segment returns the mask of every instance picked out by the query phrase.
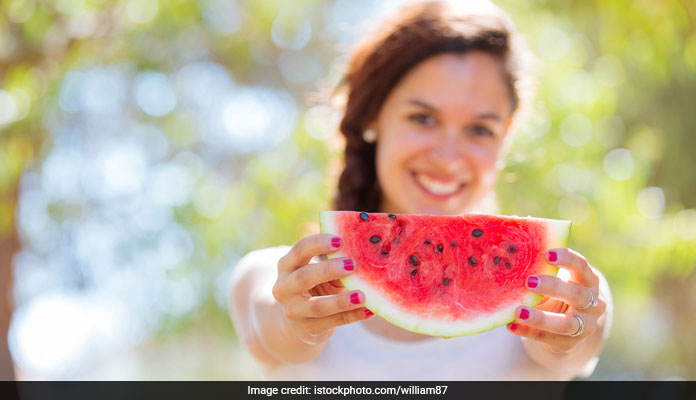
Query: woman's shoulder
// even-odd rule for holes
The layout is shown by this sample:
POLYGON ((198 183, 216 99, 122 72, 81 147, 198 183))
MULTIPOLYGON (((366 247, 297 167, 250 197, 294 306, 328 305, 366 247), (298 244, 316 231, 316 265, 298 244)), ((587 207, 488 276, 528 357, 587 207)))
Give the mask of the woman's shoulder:
POLYGON ((238 262, 237 266, 243 265, 251 263, 266 263, 271 262, 274 264, 276 264, 280 258, 289 252, 290 246, 284 245, 280 245, 282 246, 271 247, 259 249, 251 251, 242 257, 238 262))
POLYGON ((289 246, 280 246, 276 247, 255 250, 248 253, 239 260, 233 268, 231 278, 229 282, 229 288, 230 302, 229 307, 232 318, 236 325, 242 328, 248 319, 247 316, 248 305, 252 296, 264 293, 270 296, 272 286, 277 276, 277 265, 278 261, 288 250, 289 246))
POLYGON ((276 271, 278 260, 289 252, 290 246, 282 245, 284 246, 278 246, 254 250, 248 253, 241 258, 234 267, 233 276, 233 281, 236 281, 251 271, 255 271, 259 272, 264 271, 276 271))

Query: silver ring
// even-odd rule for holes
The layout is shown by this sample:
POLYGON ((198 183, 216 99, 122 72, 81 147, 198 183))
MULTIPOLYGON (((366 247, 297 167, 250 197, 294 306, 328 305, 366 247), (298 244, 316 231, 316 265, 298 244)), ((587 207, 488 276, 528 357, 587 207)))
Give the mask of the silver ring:
POLYGON ((577 320, 579 324, 579 326, 578 330, 574 333, 569 336, 574 337, 581 335, 580 334, 583 332, 584 328, 584 323, 581 317, 577 315, 573 315, 577 320))
POLYGON ((587 304, 582 307, 578 308, 575 309, 579 310, 583 310, 588 308, 592 306, 597 306, 597 302, 591 289, 588 289, 589 292, 591 297, 587 304))

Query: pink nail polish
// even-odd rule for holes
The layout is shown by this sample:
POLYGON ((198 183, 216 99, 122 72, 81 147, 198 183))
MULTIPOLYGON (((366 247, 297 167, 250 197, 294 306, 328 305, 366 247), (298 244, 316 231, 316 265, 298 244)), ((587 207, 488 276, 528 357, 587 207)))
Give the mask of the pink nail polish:
POLYGON ((513 331, 517 330, 518 326, 517 324, 513 323, 510 326, 510 330, 513 331))
POLYGON ((550 251, 548 255, 548 258, 550 262, 554 262, 557 261, 557 253, 554 251, 550 251))
POLYGON ((530 314, 528 310, 526 309, 521 309, 519 317, 520 319, 524 319, 524 320, 528 319, 528 318, 530 314))
POLYGON ((364 313, 366 317, 370 317, 374 315, 374 313, 367 309, 366 309, 364 313))
POLYGON ((354 266, 355 268, 353 261, 350 259, 345 259, 343 263, 344 263, 344 266, 345 270, 350 271, 354 270, 354 266))
POLYGON ((359 294, 357 293, 352 293, 350 297, 351 303, 354 304, 358 304, 360 303, 359 294))
POLYGON ((529 276, 527 282, 527 286, 530 288, 535 288, 538 286, 539 282, 540 281, 538 277, 534 276, 529 276))
POLYGON ((336 248, 340 247, 341 243, 341 239, 338 237, 333 237, 331 241, 331 245, 335 248, 336 248))

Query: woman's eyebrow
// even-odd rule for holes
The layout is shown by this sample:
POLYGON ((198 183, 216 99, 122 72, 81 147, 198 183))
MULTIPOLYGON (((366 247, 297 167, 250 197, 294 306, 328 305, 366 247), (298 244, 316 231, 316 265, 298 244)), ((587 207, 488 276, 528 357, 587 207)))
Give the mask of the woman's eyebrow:
POLYGON ((483 113, 476 116, 477 119, 490 119, 498 121, 502 121, 502 119, 497 113, 491 112, 487 112, 489 113, 483 113))
MULTIPOLYGON (((438 111, 437 108, 423 101, 416 99, 410 99, 407 103, 414 105, 436 112, 438 111)), ((500 115, 494 112, 484 112, 484 113, 477 115, 475 119, 488 119, 496 121, 502 121, 500 115)))
POLYGON ((432 111, 437 111, 437 109, 433 106, 427 103, 420 100, 414 99, 410 99, 408 102, 408 103, 428 109, 432 111))

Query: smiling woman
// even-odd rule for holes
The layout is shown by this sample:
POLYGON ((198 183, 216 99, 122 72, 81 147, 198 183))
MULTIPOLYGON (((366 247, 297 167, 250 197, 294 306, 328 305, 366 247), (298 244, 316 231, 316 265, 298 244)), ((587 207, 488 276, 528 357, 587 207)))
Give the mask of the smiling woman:
MULTIPOLYGON (((511 21, 498 8, 486 2, 481 10, 462 10, 442 1, 408 5, 383 24, 381 29, 361 42, 351 54, 341 89, 348 94, 340 130, 345 139, 345 167, 339 179, 334 209, 417 214, 462 214, 482 210, 486 197, 490 197, 510 142, 514 116, 524 97, 520 63, 521 53, 511 21)), ((611 297, 605 279, 578 253, 566 248, 550 250, 546 262, 564 268, 566 276, 531 276, 526 289, 546 296, 536 308, 520 307, 515 312, 517 320, 508 326, 472 336, 443 340, 394 327, 365 308, 365 293, 345 290, 339 280, 362 267, 346 257, 317 262, 317 255, 336 252, 343 244, 340 237, 322 234, 303 238, 293 246, 255 251, 243 258, 236 268, 231 291, 231 315, 241 339, 272 379, 410 379, 567 379, 591 374, 610 325, 611 297)))

